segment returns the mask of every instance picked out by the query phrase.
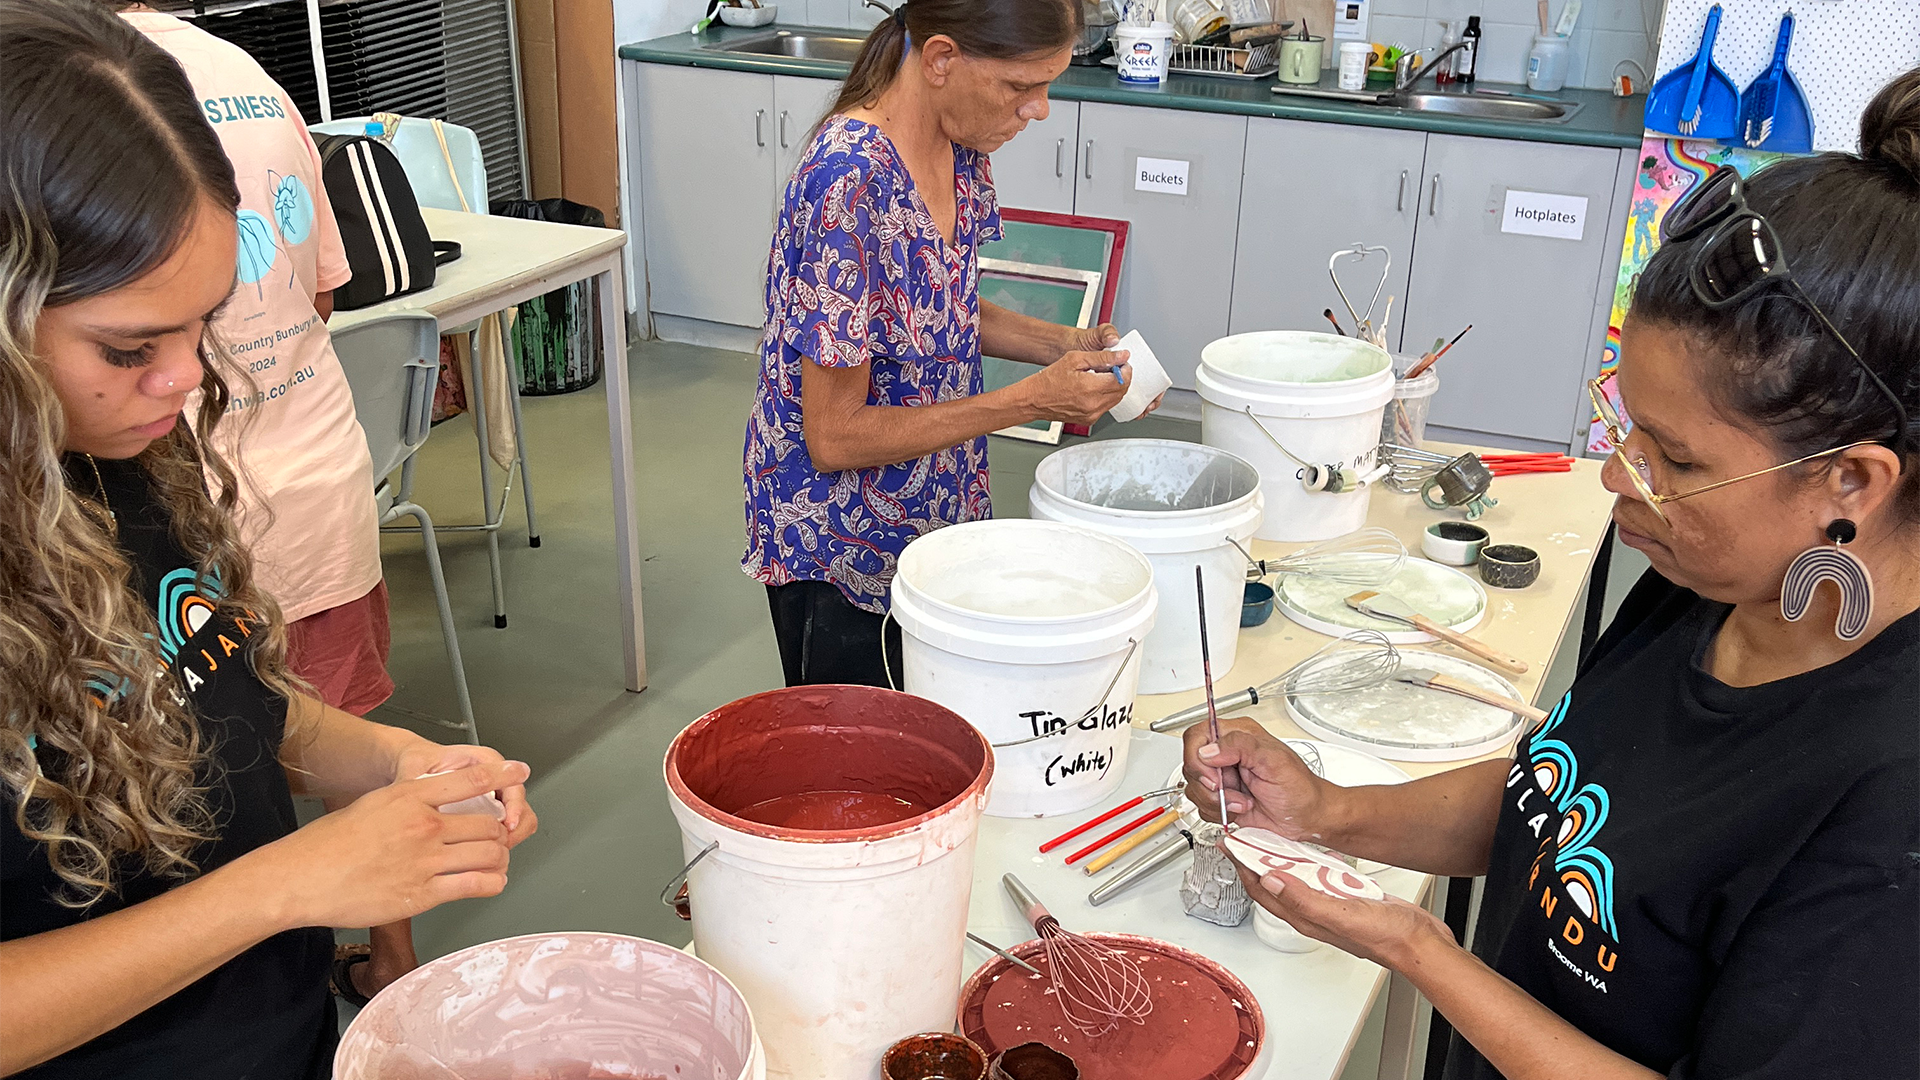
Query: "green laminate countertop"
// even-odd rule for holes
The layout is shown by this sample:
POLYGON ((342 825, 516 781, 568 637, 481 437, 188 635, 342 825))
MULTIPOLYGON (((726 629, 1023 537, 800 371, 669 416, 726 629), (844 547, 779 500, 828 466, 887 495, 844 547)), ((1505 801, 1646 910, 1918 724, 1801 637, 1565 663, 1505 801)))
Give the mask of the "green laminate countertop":
MULTIPOLYGON (((1085 101, 1403 129, 1528 141, 1632 149, 1641 146, 1645 96, 1618 98, 1606 91, 1569 89, 1550 94, 1533 94, 1522 87, 1485 85, 1490 88, 1579 103, 1584 106, 1564 123, 1550 123, 1442 115, 1373 105, 1272 93, 1275 79, 1246 80, 1175 75, 1158 87, 1122 85, 1112 68, 1072 66, 1051 86, 1051 96, 1058 100, 1085 101)), ((618 54, 626 60, 749 72, 841 80, 849 69, 847 64, 825 60, 720 51, 712 46, 782 30, 837 36, 860 36, 859 30, 781 26, 741 29, 715 24, 702 34, 684 33, 621 46, 618 54)), ((1330 87, 1335 73, 1328 72, 1322 84, 1330 87)))

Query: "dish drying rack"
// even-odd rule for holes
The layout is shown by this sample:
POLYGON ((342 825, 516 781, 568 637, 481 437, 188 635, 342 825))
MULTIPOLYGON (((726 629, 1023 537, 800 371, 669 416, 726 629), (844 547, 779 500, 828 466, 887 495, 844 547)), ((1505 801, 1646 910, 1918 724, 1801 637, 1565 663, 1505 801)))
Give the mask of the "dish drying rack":
POLYGON ((1249 47, 1241 47, 1182 44, 1175 44, 1169 58, 1169 71, 1174 73, 1253 80, 1267 77, 1277 72, 1278 42, 1271 41, 1249 47))

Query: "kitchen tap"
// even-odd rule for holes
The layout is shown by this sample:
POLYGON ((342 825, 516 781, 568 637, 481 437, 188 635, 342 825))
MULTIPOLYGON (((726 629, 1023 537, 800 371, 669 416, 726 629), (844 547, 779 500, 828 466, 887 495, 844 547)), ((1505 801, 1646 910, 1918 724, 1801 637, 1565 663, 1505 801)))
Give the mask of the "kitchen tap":
POLYGON ((876 0, 862 0, 862 7, 871 7, 879 10, 890 17, 894 14, 894 7, 876 0))
MULTIPOLYGON (((1410 52, 1402 55, 1396 66, 1395 94, 1407 92, 1415 88, 1419 82, 1423 78, 1447 57, 1474 44, 1473 40, 1464 40, 1454 44, 1443 50, 1416 71, 1412 70, 1413 62, 1419 54, 1410 52)), ((874 0, 867 0, 870 4, 874 0)))

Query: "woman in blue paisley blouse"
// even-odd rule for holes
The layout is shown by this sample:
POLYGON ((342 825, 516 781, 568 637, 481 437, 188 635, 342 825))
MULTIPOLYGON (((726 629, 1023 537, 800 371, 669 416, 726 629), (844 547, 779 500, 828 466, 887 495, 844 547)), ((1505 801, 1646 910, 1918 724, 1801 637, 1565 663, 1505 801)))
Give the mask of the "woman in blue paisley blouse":
MULTIPOLYGON (((744 471, 748 541, 742 569, 766 585, 787 682, 886 684, 881 645, 889 584, 905 544, 934 528, 991 517, 985 434, 1038 419, 1089 423, 1119 402, 1131 373, 1112 325, 1071 329, 1008 311, 978 296, 978 246, 1001 235, 988 155, 1048 112, 1047 87, 1065 69, 1082 22, 1077 0, 910 0, 874 29, 786 188, 770 256, 760 385, 746 431, 744 471), (1038 372, 1009 387, 983 393, 981 352, 1038 365, 1038 372)), ((885 645, 898 670, 898 629, 885 645)))

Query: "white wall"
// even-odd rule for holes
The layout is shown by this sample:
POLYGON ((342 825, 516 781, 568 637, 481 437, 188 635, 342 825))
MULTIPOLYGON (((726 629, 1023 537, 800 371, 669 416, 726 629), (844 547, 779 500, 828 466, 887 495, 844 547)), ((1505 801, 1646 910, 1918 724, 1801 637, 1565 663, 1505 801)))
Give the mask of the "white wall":
POLYGON ((704 14, 707 0, 612 0, 614 15, 614 37, 616 45, 633 43, 689 30, 704 14))
MULTIPOLYGON (((1412 48, 1433 48, 1439 43, 1442 19, 1462 29, 1468 16, 1480 15, 1483 31, 1477 77, 1493 82, 1524 83, 1528 56, 1537 30, 1536 0, 1371 0, 1371 39, 1412 48)), ((1568 85, 1602 89, 1610 87, 1612 70, 1623 59, 1633 59, 1651 76, 1654 59, 1648 31, 1658 32, 1663 0, 1586 0, 1570 42, 1571 62, 1568 85)), ((1566 0, 1550 0, 1550 18, 1557 21, 1566 0)), ((1628 70, 1635 80, 1636 92, 1644 92, 1646 80, 1628 70)))

